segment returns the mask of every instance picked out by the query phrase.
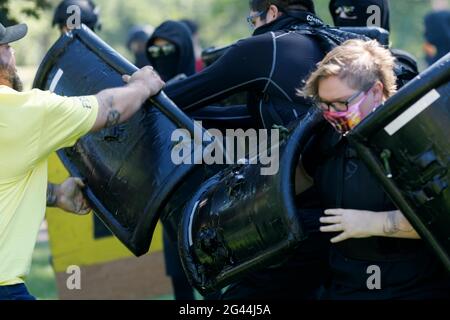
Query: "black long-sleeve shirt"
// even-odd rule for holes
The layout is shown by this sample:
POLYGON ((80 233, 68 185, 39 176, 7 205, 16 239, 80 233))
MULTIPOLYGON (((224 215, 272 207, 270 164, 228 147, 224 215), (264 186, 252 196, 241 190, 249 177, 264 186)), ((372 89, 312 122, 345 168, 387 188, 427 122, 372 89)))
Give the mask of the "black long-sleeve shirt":
POLYGON ((297 19, 287 16, 278 19, 273 23, 258 29, 255 36, 237 42, 217 61, 200 73, 179 82, 169 85, 165 90, 166 94, 181 108, 189 113, 200 108, 216 103, 238 92, 248 92, 248 98, 247 107, 255 122, 255 127, 271 127, 273 123, 286 124, 304 115, 310 106, 303 98, 297 96, 297 90, 303 86, 302 82, 311 72, 322 58, 323 54, 315 40, 288 28, 299 23, 297 19))

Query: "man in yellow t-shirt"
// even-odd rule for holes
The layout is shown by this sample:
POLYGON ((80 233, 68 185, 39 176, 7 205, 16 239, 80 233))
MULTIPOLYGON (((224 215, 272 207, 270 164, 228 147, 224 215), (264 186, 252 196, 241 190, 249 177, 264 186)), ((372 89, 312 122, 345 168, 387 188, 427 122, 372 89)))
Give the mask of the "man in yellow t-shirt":
POLYGON ((80 192, 81 181, 74 179, 68 181, 61 186, 47 185, 47 160, 50 154, 61 148, 73 146, 79 138, 88 133, 119 124, 127 120, 138 111, 145 100, 159 92, 164 84, 151 67, 145 67, 131 76, 124 76, 125 87, 104 90, 94 96, 78 97, 64 97, 36 89, 26 92, 21 92, 21 83, 16 70, 14 52, 8 44, 24 37, 27 32, 27 25, 21 24, 6 28, 0 24, 0 299, 33 299, 26 289, 23 279, 28 273, 39 228, 44 217, 46 205, 46 192, 48 204, 77 213, 86 213, 88 207, 80 192))

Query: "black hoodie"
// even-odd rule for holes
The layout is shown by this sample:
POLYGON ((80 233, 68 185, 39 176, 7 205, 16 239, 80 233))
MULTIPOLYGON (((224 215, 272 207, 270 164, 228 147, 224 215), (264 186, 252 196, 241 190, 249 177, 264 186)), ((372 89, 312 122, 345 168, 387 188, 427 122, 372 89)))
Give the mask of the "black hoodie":
POLYGON ((428 57, 427 59, 430 64, 434 63, 445 55, 450 52, 450 11, 446 10, 432 12, 425 17, 425 37, 428 42, 436 47, 437 51, 436 55, 433 57, 428 57))
POLYGON ((195 58, 191 33, 189 29, 182 23, 174 21, 167 21, 157 27, 147 44, 147 49, 152 46, 157 38, 163 39, 175 45, 177 50, 176 53, 155 59, 147 52, 148 59, 155 69, 161 76, 161 77, 165 82, 180 74, 184 74, 188 76, 195 74, 195 58))
POLYGON ((371 18, 374 15, 374 11, 370 10, 370 6, 378 6, 381 10, 381 19, 379 27, 389 31, 390 30, 389 13, 389 4, 388 0, 331 0, 329 6, 330 12, 333 18, 335 26, 340 27, 354 27, 367 26, 370 22, 374 23, 371 18))

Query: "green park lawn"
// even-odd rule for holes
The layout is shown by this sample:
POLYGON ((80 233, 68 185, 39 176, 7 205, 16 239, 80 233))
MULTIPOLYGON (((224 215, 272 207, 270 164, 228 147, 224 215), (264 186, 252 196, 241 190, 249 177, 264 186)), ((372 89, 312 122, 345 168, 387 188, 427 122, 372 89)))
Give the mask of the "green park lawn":
POLYGON ((51 265, 50 256, 50 250, 48 242, 41 242, 36 245, 33 256, 33 261, 30 274, 26 279, 26 283, 31 294, 41 300, 53 300, 58 299, 56 281, 55 275, 51 265))

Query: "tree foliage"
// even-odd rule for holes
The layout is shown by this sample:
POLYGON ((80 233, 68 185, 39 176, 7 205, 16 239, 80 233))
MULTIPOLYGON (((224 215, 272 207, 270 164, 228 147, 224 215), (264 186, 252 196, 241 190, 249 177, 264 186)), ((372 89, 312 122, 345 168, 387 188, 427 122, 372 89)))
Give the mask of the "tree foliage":
POLYGON ((47 0, 28 0, 24 1, 10 0, 0 0, 0 22, 5 25, 9 25, 17 23, 18 21, 14 14, 11 7, 15 5, 19 5, 21 7, 20 11, 26 16, 30 17, 39 18, 42 11, 51 7, 51 3, 47 0))

